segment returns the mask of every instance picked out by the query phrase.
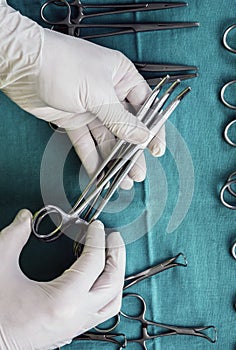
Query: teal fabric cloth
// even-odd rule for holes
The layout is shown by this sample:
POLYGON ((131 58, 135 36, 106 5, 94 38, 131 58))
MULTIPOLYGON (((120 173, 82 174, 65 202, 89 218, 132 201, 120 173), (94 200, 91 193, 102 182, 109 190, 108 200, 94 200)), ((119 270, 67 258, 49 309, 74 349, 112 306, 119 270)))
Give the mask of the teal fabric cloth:
MULTIPOLYGON (((219 94, 221 86, 230 79, 235 79, 236 56, 224 50, 221 41, 224 29, 236 21, 231 0, 199 1, 190 0, 187 8, 137 14, 130 14, 119 18, 128 21, 200 21, 200 28, 145 33, 95 40, 99 44, 119 50, 135 61, 158 63, 164 62, 197 65, 199 69, 199 78, 183 83, 182 87, 190 85, 193 91, 178 108, 167 125, 167 153, 160 159, 154 159, 147 153, 148 174, 146 182, 137 184, 131 193, 120 192, 120 201, 116 197, 103 216, 104 224, 120 229, 127 243, 127 276, 182 252, 186 255, 189 263, 187 268, 175 268, 138 284, 130 290, 140 293, 146 300, 148 307, 147 318, 164 323, 188 326, 215 325, 218 331, 218 342, 214 345, 201 338, 180 336, 164 337, 148 342, 148 349, 162 350, 217 349, 232 350, 236 348, 236 314, 232 304, 236 299, 236 263, 230 255, 230 246, 236 238, 235 227, 235 212, 223 207, 219 200, 219 191, 228 174, 235 170, 235 150, 225 143, 222 137, 223 127, 234 117, 234 113, 220 103, 219 94), (177 212, 172 216, 177 204, 177 212), (187 208, 192 195, 192 202, 187 208)), ((52 131, 45 122, 37 119, 22 111, 4 95, 0 94, 1 129, 0 136, 1 150, 0 154, 1 170, 0 192, 1 228, 9 223, 19 209, 27 206, 33 213, 43 205, 40 187, 40 169, 47 144, 52 135, 52 131)), ((50 244, 44 244, 32 236, 22 252, 20 265, 28 277, 40 280, 49 280, 61 274, 73 262, 72 241, 65 236, 50 244)), ((54 156, 49 155, 51 160, 42 176, 47 178, 48 193, 54 198, 54 204, 60 205, 60 194, 57 187, 58 180, 57 161, 68 145, 67 137, 62 135, 56 144, 54 156)), ((72 149, 66 160, 64 172, 64 185, 69 201, 74 201, 79 191, 80 163, 72 149)), ((41 23, 39 9, 43 1, 9 0, 9 4, 18 9, 24 14, 41 23)), ((115 349, 114 345, 87 341, 71 343, 64 350, 89 349, 115 349)), ((123 320, 116 332, 127 332, 129 336, 139 336, 139 325, 123 320)), ((129 349, 139 349, 134 344, 130 344, 129 349)))

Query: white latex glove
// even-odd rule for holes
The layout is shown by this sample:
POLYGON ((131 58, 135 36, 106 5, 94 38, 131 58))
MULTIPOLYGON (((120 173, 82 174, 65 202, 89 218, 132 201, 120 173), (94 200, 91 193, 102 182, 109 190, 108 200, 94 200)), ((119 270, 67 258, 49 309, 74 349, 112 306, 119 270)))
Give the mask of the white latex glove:
POLYGON ((27 278, 22 272, 19 266, 19 255, 31 232, 31 214, 26 210, 22 210, 18 214, 13 223, 2 231, 0 235, 0 254, 1 258, 0 271, 0 350, 24 350, 53 349, 71 342, 72 338, 82 333, 116 314, 120 310, 124 280, 125 262, 125 250, 123 241, 119 233, 111 233, 107 238, 105 243, 105 236, 103 224, 98 221, 93 222, 88 229, 85 247, 82 254, 76 262, 58 278, 50 282, 36 282, 27 278))
MULTIPOLYGON (((124 106, 126 101, 137 110, 151 92, 150 87, 136 69, 130 60, 118 51, 105 48, 84 40, 44 29, 29 19, 20 15, 8 6, 0 6, 0 54, 4 59, 5 64, 0 65, 0 72, 7 72, 0 83, 0 87, 11 99, 28 112, 42 119, 55 124, 66 129, 76 151, 89 175, 93 175, 101 162, 110 152, 115 143, 115 137, 137 144, 145 142, 149 135, 148 129, 131 113, 124 106)), ((122 187, 127 189, 132 187, 133 181, 143 181, 146 174, 146 167, 143 155, 124 180, 122 187)), ((164 127, 157 137, 150 143, 149 148, 153 155, 160 156, 165 152, 165 132, 164 127)))

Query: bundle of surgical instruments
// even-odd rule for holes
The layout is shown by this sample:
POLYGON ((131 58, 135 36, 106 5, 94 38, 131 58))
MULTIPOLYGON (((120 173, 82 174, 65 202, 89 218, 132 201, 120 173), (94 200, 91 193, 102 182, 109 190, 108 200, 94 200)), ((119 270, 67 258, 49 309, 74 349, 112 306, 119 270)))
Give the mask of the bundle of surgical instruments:
MULTIPOLYGON (((236 182, 236 171, 233 171, 228 177, 220 192, 220 199, 223 205, 228 208, 235 210, 236 208, 236 204, 233 204, 231 200, 236 198, 236 192, 235 188, 236 182)), ((236 80, 231 80, 224 85, 221 90, 220 95, 222 103, 227 107, 233 110, 236 110, 236 106, 228 101, 225 96, 227 88, 231 87, 232 85, 236 84, 236 80)), ((232 147, 236 147, 236 141, 231 138, 230 134, 236 122, 236 119, 234 119, 228 123, 225 128, 223 133, 225 141, 232 147)), ((233 24, 226 29, 223 35, 223 44, 226 49, 232 53, 236 53, 236 49, 230 46, 228 37, 231 32, 236 29, 236 24, 233 24)), ((231 253, 235 260, 236 258, 236 241, 231 248, 231 253)))
POLYGON ((128 4, 82 4, 80 0, 74 0, 70 1, 62 0, 49 0, 41 7, 41 16, 44 22, 54 27, 52 29, 64 32, 70 35, 87 39, 97 38, 125 34, 150 31, 174 29, 195 27, 200 24, 196 22, 184 22, 142 23, 107 23, 101 22, 97 23, 91 22, 82 23, 85 19, 98 18, 108 15, 113 15, 147 11, 154 10, 162 10, 187 6, 187 3, 183 2, 162 2, 150 3, 128 4), (109 29, 104 33, 81 34, 81 29, 89 29, 109 29), (49 20, 48 17, 52 10, 59 18, 63 17, 63 18, 55 21, 49 20), (92 10, 91 12, 85 13, 86 10, 92 10), (98 12, 94 12, 93 9, 98 9, 98 12))
MULTIPOLYGON (((146 342, 161 337, 177 335, 186 335, 204 338, 212 343, 215 343, 217 339, 217 333, 214 326, 189 327, 173 326, 147 320, 145 317, 147 307, 145 299, 140 294, 134 293, 130 293, 126 294, 123 294, 123 298, 132 302, 135 301, 139 301, 141 305, 141 311, 136 315, 126 313, 122 311, 117 315, 115 324, 111 327, 107 329, 95 328, 96 332, 88 332, 80 335, 74 338, 73 341, 80 341, 85 340, 107 342, 117 345, 120 350, 127 347, 131 343, 138 343, 142 349, 147 350, 147 346, 146 342), (129 338, 125 333, 112 333, 121 322, 121 317, 128 319, 132 321, 137 321, 141 323, 141 328, 142 334, 140 338, 129 338), (157 333, 150 335, 148 331, 148 327, 154 327, 161 330, 157 333), (214 334, 210 336, 209 332, 214 334)), ((179 253, 179 254, 161 263, 136 274, 125 278, 123 290, 124 291, 141 281, 152 276, 159 274, 159 273, 175 267, 187 267, 187 261, 183 253, 179 253)))
POLYGON ((150 135, 148 139, 145 143, 136 145, 128 143, 122 140, 119 140, 108 157, 104 161, 95 174, 71 210, 68 214, 56 206, 52 205, 47 205, 37 212, 34 217, 32 226, 33 232, 37 237, 47 242, 55 240, 73 224, 76 224, 76 229, 79 233, 74 247, 76 256, 78 256, 82 232, 87 231, 87 224, 98 218, 106 205, 118 188, 120 184, 131 169, 144 150, 159 131, 169 117, 177 107, 181 101, 191 89, 188 87, 181 91, 163 110, 162 108, 179 84, 179 80, 175 81, 160 97, 159 95, 164 84, 168 82, 168 75, 156 86, 137 114, 137 118, 145 124, 150 131, 150 135), (42 232, 42 223, 50 216, 56 227, 49 233, 42 232))
MULTIPOLYGON (((69 2, 65 0, 48 0, 41 8, 41 16, 44 22, 50 25, 51 29, 65 33, 69 35, 86 39, 91 39, 116 35, 149 31, 194 27, 198 26, 199 22, 147 23, 133 23, 129 24, 121 23, 92 23, 82 24, 82 21, 88 19, 96 17, 100 18, 106 15, 122 14, 148 11, 155 10, 159 10, 184 7, 188 4, 184 2, 161 2, 151 3, 129 4, 112 4, 86 5, 81 3, 80 0, 76 0, 69 2), (110 29, 121 28, 117 31, 109 31, 105 33, 97 33, 90 35, 82 35, 81 30, 84 28, 89 29, 93 28, 95 30, 101 28, 110 29), (93 10, 95 7, 99 10, 107 9, 106 11, 98 12, 84 13, 85 10, 93 10), (55 18, 64 18, 60 20, 49 20, 50 17, 55 18)), ((136 66, 140 73, 146 75, 148 72, 152 74, 156 72, 158 76, 148 76, 147 81, 151 87, 157 85, 162 77, 159 73, 166 74, 170 72, 178 72, 178 74, 170 76, 170 81, 175 81, 176 79, 185 80, 197 77, 197 73, 187 71, 196 71, 198 67, 185 65, 135 63, 136 66), (185 72, 185 74, 179 74, 185 72)))

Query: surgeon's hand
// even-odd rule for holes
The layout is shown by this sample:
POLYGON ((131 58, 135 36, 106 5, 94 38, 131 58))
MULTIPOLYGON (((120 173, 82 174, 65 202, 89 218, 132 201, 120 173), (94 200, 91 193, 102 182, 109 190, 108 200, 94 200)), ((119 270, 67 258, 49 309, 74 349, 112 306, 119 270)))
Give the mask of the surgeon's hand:
MULTIPOLYGON (((109 49, 84 40, 55 32, 48 29, 44 29, 31 20, 23 16, 6 4, 4 0, 0 9, 0 51, 0 55, 3 59, 1 69, 3 80, 0 87, 11 99, 24 109, 37 117, 57 125, 66 129, 76 151, 89 175, 92 176, 96 171, 103 158, 107 157, 116 141, 116 137, 135 144, 146 142, 149 135, 147 128, 131 113, 127 109, 127 104, 137 110, 150 93, 151 89, 128 58, 118 51, 109 49)), ((143 181, 146 174, 146 168, 144 156, 142 156, 123 182, 121 187, 128 189, 132 187, 133 181, 143 181)), ((165 133, 164 128, 150 144, 149 148, 153 155, 160 156, 165 152, 165 133)))
POLYGON ((50 282, 36 282, 27 278, 22 272, 19 266, 19 255, 31 232, 31 214, 26 210, 22 210, 18 214, 13 223, 2 231, 0 235, 0 254, 1 258, 0 271, 0 350, 46 350, 53 349, 71 342, 73 337, 91 328, 116 314, 120 310, 125 267, 125 250, 123 241, 119 233, 112 233, 105 239, 104 227, 102 223, 98 221, 92 223, 88 229, 85 247, 81 256, 75 263, 58 278, 50 282))

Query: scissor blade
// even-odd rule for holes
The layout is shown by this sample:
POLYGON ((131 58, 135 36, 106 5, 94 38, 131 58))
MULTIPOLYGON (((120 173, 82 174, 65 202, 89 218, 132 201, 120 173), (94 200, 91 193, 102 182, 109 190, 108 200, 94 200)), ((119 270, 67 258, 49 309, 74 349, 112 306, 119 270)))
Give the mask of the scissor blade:
POLYGON ((146 72, 168 72, 183 71, 194 70, 198 70, 198 67, 194 66, 181 65, 171 64, 155 64, 139 63, 135 62, 134 64, 139 71, 146 72))
POLYGON ((162 23, 141 23, 134 24, 136 23, 125 24, 81 24, 76 27, 79 28, 120 28, 121 30, 113 32, 102 33, 100 34, 96 34, 81 36, 83 39, 87 39, 105 37, 117 35, 141 32, 154 31, 166 30, 179 29, 185 28, 198 27, 200 23, 196 22, 164 22, 162 23))
MULTIPOLYGON (((169 80, 168 80, 170 83, 176 81, 177 79, 181 81, 190 79, 198 77, 198 74, 196 73, 190 73, 192 74, 187 74, 173 75, 169 75, 169 80)), ((154 86, 160 82, 163 78, 164 77, 156 77, 158 78, 153 78, 147 79, 147 81, 150 86, 154 86)))

